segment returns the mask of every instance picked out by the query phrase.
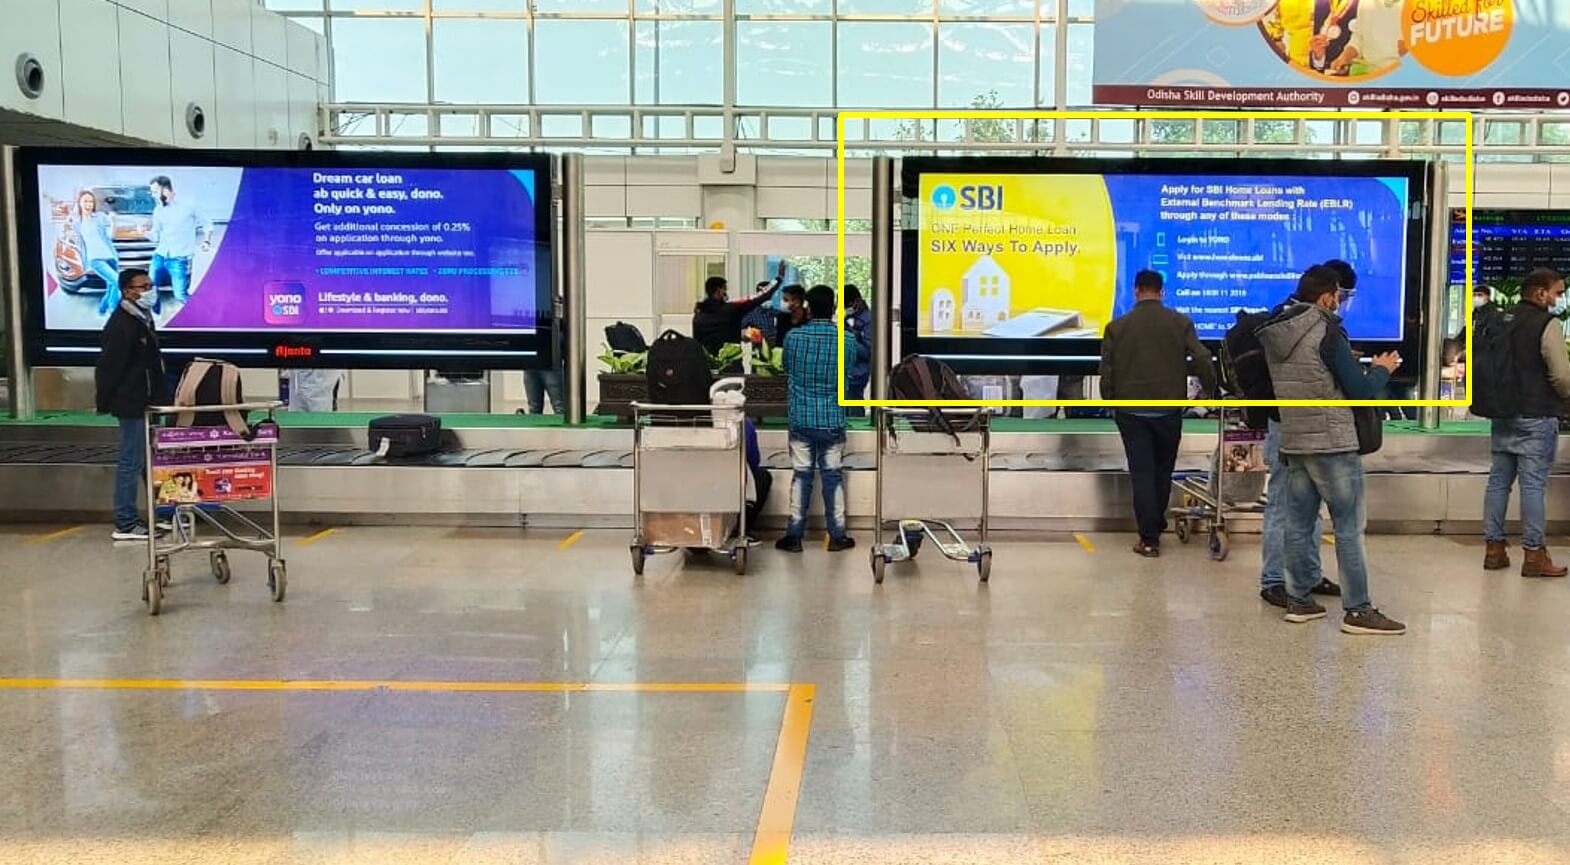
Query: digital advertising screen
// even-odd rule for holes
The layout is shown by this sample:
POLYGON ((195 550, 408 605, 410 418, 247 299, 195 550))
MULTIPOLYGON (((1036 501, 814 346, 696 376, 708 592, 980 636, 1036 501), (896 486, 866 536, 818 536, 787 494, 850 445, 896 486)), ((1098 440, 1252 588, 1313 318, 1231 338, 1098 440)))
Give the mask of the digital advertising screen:
POLYGON ((906 160, 902 327, 921 352, 968 362, 1002 357, 1015 362, 1069 361, 1098 355, 1101 336, 1109 321, 1134 307, 1134 276, 1143 269, 1161 273, 1165 304, 1191 317, 1202 340, 1218 343, 1241 310, 1269 309, 1290 297, 1304 269, 1334 259, 1344 260, 1357 272, 1356 290, 1343 303, 1342 314, 1353 341, 1396 346, 1416 336, 1409 325, 1421 280, 1423 173, 1420 165, 1402 163, 1335 164, 1284 160, 1224 160, 956 159, 906 160))
MULTIPOLYGON (((1570 211, 1489 209, 1472 211, 1472 232, 1473 282, 1478 285, 1494 286, 1520 280, 1534 268, 1545 267, 1570 274, 1570 211)), ((1465 285, 1466 233, 1465 211, 1457 209, 1451 212, 1449 275, 1451 285, 1465 285)))
POLYGON ((41 337, 34 348, 57 359, 95 349, 98 333, 119 304, 118 274, 132 268, 148 271, 157 291, 150 307, 167 349, 210 352, 249 365, 408 366, 529 367, 546 359, 552 327, 549 157, 531 155, 475 158, 406 154, 332 154, 323 152, 24 150, 20 168, 25 204, 23 250, 31 319, 41 337))

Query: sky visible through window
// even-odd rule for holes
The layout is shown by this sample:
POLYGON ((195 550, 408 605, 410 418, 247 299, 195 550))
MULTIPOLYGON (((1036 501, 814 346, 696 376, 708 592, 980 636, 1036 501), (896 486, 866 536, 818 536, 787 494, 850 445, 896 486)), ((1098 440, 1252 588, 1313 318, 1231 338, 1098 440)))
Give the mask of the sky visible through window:
MULTIPOLYGON (((724 32, 720 0, 631 0, 597 0, 534 0, 532 28, 527 0, 265 0, 265 5, 329 36, 335 101, 392 103, 719 106, 724 102, 724 32)), ((830 0, 736 0, 736 105, 740 107, 949 108, 972 106, 979 97, 1002 107, 1053 107, 1058 76, 1066 76, 1069 106, 1091 105, 1092 0, 1071 0, 1067 57, 1057 58, 1055 0, 1027 0, 838 0, 839 19, 830 18, 830 0)))

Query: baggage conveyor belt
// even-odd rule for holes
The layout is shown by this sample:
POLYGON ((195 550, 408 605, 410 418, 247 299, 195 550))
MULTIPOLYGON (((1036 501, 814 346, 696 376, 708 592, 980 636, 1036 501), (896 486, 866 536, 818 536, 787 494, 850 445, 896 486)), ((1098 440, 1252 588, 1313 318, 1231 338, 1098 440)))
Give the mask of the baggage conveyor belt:
MULTIPOLYGON (((383 460, 367 450, 363 425, 315 423, 280 417, 284 424, 277 486, 281 509, 292 521, 437 523, 631 527, 631 430, 610 425, 511 424, 510 420, 446 418, 445 450, 424 459, 383 460)), ((995 527, 1040 530, 1124 529, 1129 524, 1131 509, 1122 444, 1110 422, 998 422, 994 427, 990 499, 995 527)), ((1476 530, 1489 458, 1486 425, 1466 425, 1425 433, 1391 424, 1382 451, 1366 459, 1369 519, 1375 529, 1430 532, 1454 525, 1476 530)), ((115 427, 103 419, 48 418, 33 422, 0 423, 0 520, 100 520, 105 519, 117 451, 115 427)), ((870 430, 852 425, 845 458, 847 505, 853 523, 863 526, 872 513, 874 441, 870 430)), ((786 431, 766 424, 759 429, 760 447, 776 481, 764 518, 777 522, 787 507, 790 473, 786 431)), ((1182 472, 1207 471, 1216 440, 1214 421, 1187 422, 1178 465, 1182 472)), ((1549 484, 1550 514, 1570 514, 1570 464, 1560 464, 1549 484)))
MULTIPOLYGON (((385 459, 361 448, 327 445, 279 446, 279 466, 296 467, 437 468, 632 469, 631 450, 517 449, 455 450, 417 458, 385 459)), ((0 465, 113 465, 118 457, 115 445, 0 444, 0 465)), ((994 454, 991 461, 992 471, 1057 472, 1122 472, 1127 465, 1120 456, 1101 454, 1071 455, 1027 452, 994 454)), ((1369 473, 1467 474, 1488 472, 1488 463, 1472 459, 1442 458, 1413 454, 1368 457, 1369 473)), ((843 466, 849 471, 865 471, 873 468, 873 453, 855 452, 846 455, 843 466)), ((764 452, 764 466, 774 470, 790 470, 790 459, 787 451, 764 452)), ((1202 454, 1184 454, 1180 459, 1180 472, 1206 471, 1208 461, 1202 454)))

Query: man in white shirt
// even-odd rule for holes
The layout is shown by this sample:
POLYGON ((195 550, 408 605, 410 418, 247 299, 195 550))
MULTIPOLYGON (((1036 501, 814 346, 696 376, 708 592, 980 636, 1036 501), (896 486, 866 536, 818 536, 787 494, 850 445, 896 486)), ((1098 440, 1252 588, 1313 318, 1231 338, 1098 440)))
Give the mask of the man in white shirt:
POLYGON ((167 283, 171 286, 175 300, 183 304, 190 296, 192 260, 198 250, 205 252, 210 251, 212 226, 189 199, 177 198, 171 179, 161 175, 153 178, 148 185, 158 203, 154 209, 148 238, 156 245, 149 268, 155 285, 167 283))
POLYGON ((1350 23, 1351 35, 1347 45, 1331 63, 1330 70, 1332 74, 1362 76, 1382 71, 1397 64, 1405 52, 1402 37, 1402 0, 1360 0, 1355 19, 1350 23), (1360 62, 1362 68, 1353 73, 1353 62, 1360 62))

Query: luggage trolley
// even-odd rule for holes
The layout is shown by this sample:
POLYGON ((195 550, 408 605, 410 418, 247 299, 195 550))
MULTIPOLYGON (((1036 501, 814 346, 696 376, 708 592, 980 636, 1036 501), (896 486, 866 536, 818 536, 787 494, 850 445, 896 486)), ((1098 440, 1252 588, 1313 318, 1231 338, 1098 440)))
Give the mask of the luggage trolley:
POLYGON ((736 575, 746 574, 748 556, 746 514, 747 467, 743 410, 735 406, 705 405, 654 405, 632 403, 634 427, 633 465, 634 477, 633 503, 635 532, 630 548, 634 573, 641 576, 648 556, 677 549, 715 551, 732 559, 736 575))
POLYGON ((989 515, 990 413, 986 410, 942 410, 954 425, 955 435, 934 429, 929 409, 881 409, 876 412, 876 460, 874 510, 874 541, 871 552, 871 566, 876 584, 883 583, 887 564, 914 560, 926 538, 948 559, 975 564, 981 583, 989 581, 992 553, 988 543, 989 515), (979 541, 972 546, 961 536, 952 523, 961 520, 978 522, 979 541), (922 516, 886 517, 890 500, 899 509, 914 508, 922 516), (886 523, 896 524, 896 535, 892 544, 882 542, 886 523), (940 501, 941 514, 930 510, 940 501))
POLYGON ((1218 562, 1226 559, 1230 550, 1229 523, 1242 519, 1263 519, 1261 497, 1268 479, 1269 469, 1264 460, 1264 431, 1250 429, 1245 423, 1243 410, 1222 406, 1217 413, 1218 423, 1217 446, 1208 472, 1189 473, 1175 483, 1184 503, 1170 511, 1176 536, 1185 545, 1201 527, 1209 534, 1209 557, 1218 562))
POLYGON ((281 401, 204 406, 152 407, 147 410, 148 425, 146 487, 149 517, 148 562, 143 575, 143 597, 150 615, 160 614, 164 594, 171 582, 170 560, 176 554, 196 550, 208 551, 212 578, 224 585, 232 577, 226 550, 248 550, 264 553, 268 561, 268 587, 274 602, 284 601, 287 579, 281 544, 279 505, 276 491, 278 430, 274 415, 281 401), (254 433, 248 440, 226 426, 161 426, 159 422, 182 414, 236 412, 266 411, 267 417, 253 427, 254 433), (236 502, 270 500, 270 528, 231 508, 236 502), (167 517, 171 525, 166 538, 159 538, 158 517, 167 517), (199 525, 212 529, 212 537, 198 537, 199 525))

